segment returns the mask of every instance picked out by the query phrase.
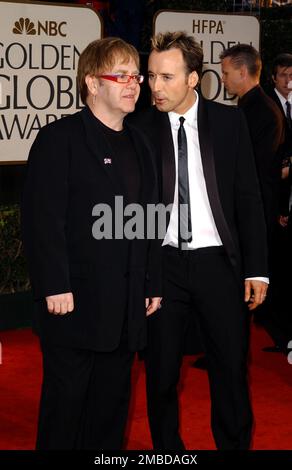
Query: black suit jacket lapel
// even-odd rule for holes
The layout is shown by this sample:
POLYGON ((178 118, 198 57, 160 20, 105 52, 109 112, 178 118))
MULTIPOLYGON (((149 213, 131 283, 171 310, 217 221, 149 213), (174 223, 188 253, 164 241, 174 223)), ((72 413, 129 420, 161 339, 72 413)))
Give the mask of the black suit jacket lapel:
POLYGON ((138 132, 136 128, 133 133, 132 126, 125 122, 125 127, 128 129, 131 140, 134 147, 135 151, 138 161, 140 173, 140 181, 141 183, 139 195, 139 202, 146 203, 151 200, 151 194, 153 190, 154 185, 156 184, 155 180, 154 163, 154 155, 150 154, 153 153, 149 147, 147 142, 142 134, 138 132))
POLYGON ((123 190, 117 174, 116 175, 115 166, 108 162, 107 164, 106 159, 112 160, 113 158, 112 150, 105 137, 102 132, 99 132, 99 130, 95 124, 90 110, 86 107, 81 111, 81 115, 85 129, 86 139, 87 144, 91 152, 96 158, 105 173, 112 183, 115 194, 123 194, 123 190))
POLYGON ((175 163, 175 159, 173 141, 170 123, 169 118, 167 113, 156 111, 155 120, 155 126, 157 134, 157 140, 160 150, 159 154, 161 155, 160 166, 159 170, 162 176, 161 178, 162 182, 162 200, 165 205, 172 204, 174 200, 175 180, 176 176, 175 163))
POLYGON ((200 97, 198 107, 198 132, 202 163, 206 186, 208 196, 213 216, 222 242, 228 254, 232 264, 235 266, 236 262, 236 252, 232 237, 226 221, 220 200, 219 192, 217 183, 215 163, 213 144, 212 136, 210 130, 210 121, 208 115, 208 110, 207 103, 201 95, 200 97))

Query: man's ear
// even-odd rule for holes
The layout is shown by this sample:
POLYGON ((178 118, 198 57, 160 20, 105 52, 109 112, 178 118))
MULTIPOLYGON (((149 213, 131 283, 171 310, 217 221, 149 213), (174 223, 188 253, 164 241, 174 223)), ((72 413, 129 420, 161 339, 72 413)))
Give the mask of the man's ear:
POLYGON ((85 80, 87 86, 89 91, 92 95, 96 95, 97 91, 97 81, 95 76, 90 75, 86 75, 85 80))
POLYGON ((199 77, 196 71, 194 71, 190 73, 188 77, 188 84, 191 88, 195 88, 199 81, 199 77))
POLYGON ((242 78, 246 78, 248 75, 248 70, 246 65, 244 64, 240 66, 240 77, 242 78))
POLYGON ((271 75, 272 81, 275 85, 276 81, 276 78, 273 74, 271 75))

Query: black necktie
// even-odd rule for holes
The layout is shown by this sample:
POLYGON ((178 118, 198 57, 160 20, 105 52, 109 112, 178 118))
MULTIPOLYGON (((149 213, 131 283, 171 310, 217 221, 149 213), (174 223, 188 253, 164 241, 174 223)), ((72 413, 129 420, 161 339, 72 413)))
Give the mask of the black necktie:
POLYGON ((286 101, 286 116, 288 124, 288 126, 291 130, 292 128, 291 111, 291 105, 289 101, 286 101))
POLYGON ((192 228, 191 223, 190 200, 189 190, 188 167, 187 142, 185 130, 183 125, 185 118, 181 116, 179 119, 180 121, 180 126, 178 130, 178 203, 178 241, 179 249, 182 249, 182 244, 188 242, 192 241, 192 228))

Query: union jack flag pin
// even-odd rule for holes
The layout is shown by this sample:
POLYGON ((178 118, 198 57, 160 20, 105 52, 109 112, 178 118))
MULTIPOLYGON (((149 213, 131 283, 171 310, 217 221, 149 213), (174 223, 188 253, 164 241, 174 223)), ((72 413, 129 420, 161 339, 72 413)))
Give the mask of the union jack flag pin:
POLYGON ((112 159, 110 158, 104 158, 104 163, 105 165, 110 164, 112 163, 112 159))

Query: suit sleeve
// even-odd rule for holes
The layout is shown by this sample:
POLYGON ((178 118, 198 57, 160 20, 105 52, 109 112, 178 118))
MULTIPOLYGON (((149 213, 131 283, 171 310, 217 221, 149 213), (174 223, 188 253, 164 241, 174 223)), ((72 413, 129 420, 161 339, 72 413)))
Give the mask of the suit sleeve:
POLYGON ((58 135, 56 126, 51 126, 41 129, 30 151, 27 167, 27 176, 23 193, 22 206, 22 231, 25 251, 27 256, 30 275, 34 296, 37 300, 47 296, 71 291, 69 279, 69 271, 66 238, 66 216, 68 201, 69 144, 63 132, 58 135))
POLYGON ((281 162, 283 154, 283 123, 282 116, 270 112, 265 115, 260 117, 254 124, 254 130, 252 134, 253 145, 260 186, 263 197, 264 210, 267 224, 268 227, 272 227, 278 214, 278 205, 281 171, 281 162))
POLYGON ((289 206, 291 190, 292 182, 292 170, 290 165, 289 174, 289 175, 287 179, 281 181, 280 195, 279 214, 282 216, 289 216, 289 206))
MULTIPOLYGON (((146 111, 132 113, 127 116, 126 121, 131 127, 135 128, 136 133, 138 133, 146 151, 144 158, 151 159, 152 166, 154 173, 154 180, 149 181, 146 183, 153 186, 152 198, 149 202, 156 205, 161 201, 161 195, 159 189, 159 165, 158 148, 157 143, 152 133, 153 123, 153 112, 151 108, 146 111)), ((155 238, 149 241, 148 246, 147 266, 145 288, 145 297, 162 297, 162 253, 161 248, 162 240, 158 238, 158 229, 155 238)), ((144 224, 148 223, 147 218, 144 224)))
POLYGON ((162 297, 162 283, 161 260, 161 240, 154 240, 150 242, 148 258, 148 265, 146 277, 145 296, 146 298, 151 297, 162 297))
MULTIPOLYGON (((162 297, 162 253, 161 248, 162 240, 158 238, 158 227, 154 227, 155 238, 149 241, 149 248, 148 253, 147 268, 145 290, 145 297, 162 297)), ((153 183, 152 181, 153 187, 152 199, 151 203, 155 205, 159 203, 160 197, 159 198, 158 175, 158 171, 157 164, 158 160, 157 151, 152 147, 149 152, 149 157, 151 157, 155 177, 153 183)))
POLYGON ((243 114, 240 110, 238 113, 239 121, 238 148, 238 153, 236 177, 235 188, 236 208, 238 228, 242 253, 244 273, 245 278, 259 276, 268 277, 267 254, 267 234, 263 206, 251 143, 248 128, 243 114))

